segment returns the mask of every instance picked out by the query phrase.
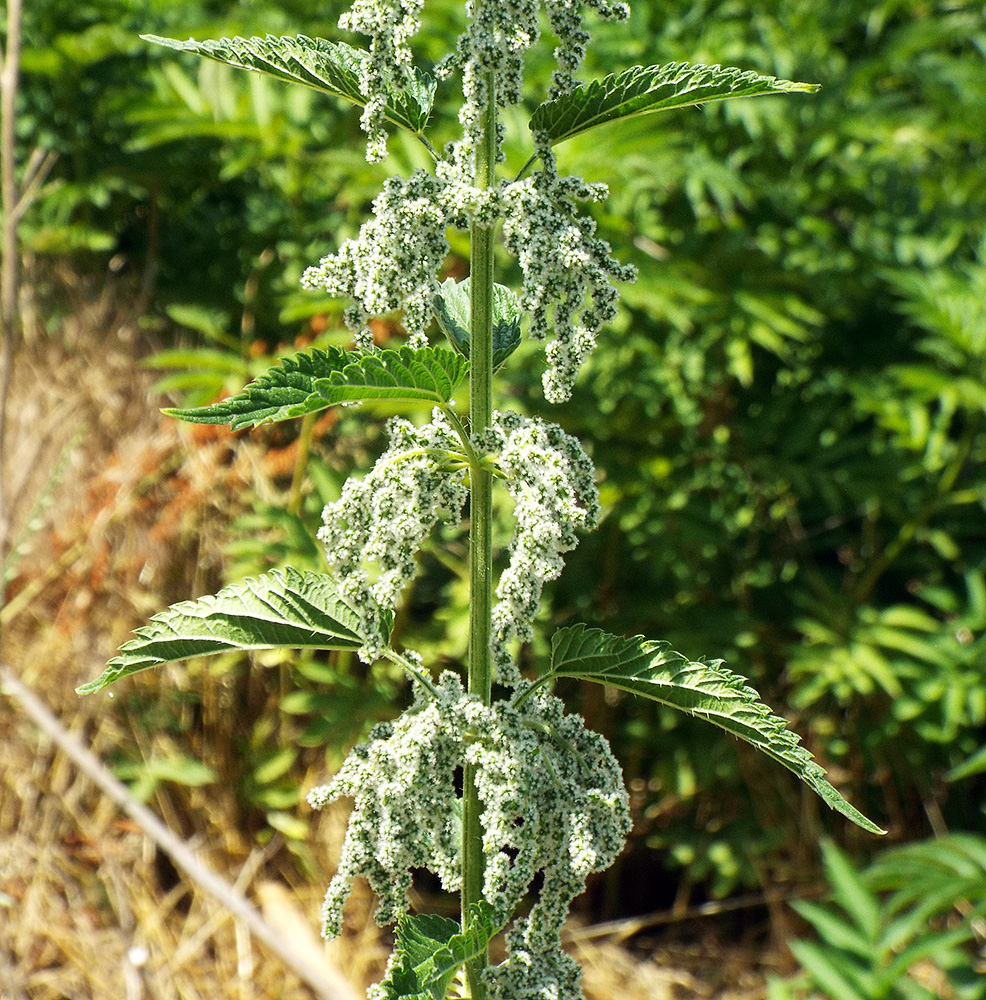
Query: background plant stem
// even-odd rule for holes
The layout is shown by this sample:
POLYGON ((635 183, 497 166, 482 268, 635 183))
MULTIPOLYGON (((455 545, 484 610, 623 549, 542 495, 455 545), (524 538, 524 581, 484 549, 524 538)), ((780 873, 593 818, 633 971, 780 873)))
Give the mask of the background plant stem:
MULTIPOLYGON (((470 625, 468 691, 490 704, 492 678, 490 645, 492 595, 492 475, 474 463, 470 474, 470 625)), ((494 227, 474 224, 471 229, 470 260, 471 315, 470 320, 470 427, 473 436, 489 427, 492 417, 492 375, 493 371, 492 314, 494 271, 494 227)), ((481 808, 473 768, 467 765, 464 776, 461 908, 464 927, 471 907, 482 899, 484 864, 481 808)), ((476 152, 475 184, 486 189, 495 182, 496 146, 496 108, 493 76, 487 76, 486 105, 483 116, 483 135, 476 152)), ((487 995, 481 975, 488 961, 484 954, 466 964, 466 976, 470 998, 481 1000, 487 995)))
MULTIPOLYGON (((7 7, 7 29, 6 50, 0 56, 0 202, 2 206, 2 230, 0 234, 0 469, 3 464, 8 399, 12 380, 16 337, 20 255, 17 226, 18 195, 16 173, 16 137, 15 130, 16 100, 19 77, 21 38, 21 0, 9 0, 7 7)), ((0 565, 4 560, 10 539, 10 516, 7 492, 0 472, 0 565)))

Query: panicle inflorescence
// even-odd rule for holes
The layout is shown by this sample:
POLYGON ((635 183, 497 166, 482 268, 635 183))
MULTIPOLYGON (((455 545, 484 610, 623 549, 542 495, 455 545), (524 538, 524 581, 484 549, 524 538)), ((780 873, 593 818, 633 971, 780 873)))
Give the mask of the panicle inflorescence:
POLYGON ((500 577, 496 592, 497 600, 492 612, 493 658, 500 684, 515 685, 520 678, 510 652, 512 640, 529 641, 533 636, 533 623, 538 612, 544 583, 559 577, 564 565, 563 554, 577 547, 577 532, 593 529, 599 515, 598 492, 595 485, 593 465, 578 441, 554 424, 535 418, 526 418, 514 412, 496 412, 490 429, 476 445, 483 451, 498 453, 497 462, 513 500, 515 526, 509 552, 509 564, 500 577))
MULTIPOLYGON (((593 871, 605 869, 621 850, 630 826, 627 794, 608 744, 548 693, 523 681, 510 653, 515 642, 530 640, 544 585, 559 575, 580 531, 594 527, 600 511, 592 464, 579 442, 554 424, 508 412, 494 414, 489 428, 471 440, 438 408, 423 427, 398 418, 388 422, 389 447, 364 479, 347 481, 339 500, 326 508, 320 538, 346 597, 363 613, 361 657, 369 661, 384 652, 386 616, 417 569, 415 553, 437 522, 461 520, 467 496, 465 467, 481 458, 496 468, 513 500, 515 528, 492 610, 491 653, 498 680, 513 696, 486 706, 451 672, 424 686, 412 707, 394 722, 375 726, 365 743, 355 748, 331 783, 309 793, 313 807, 347 796, 355 801, 339 866, 323 903, 323 933, 337 935, 353 879, 364 876, 380 900, 376 919, 387 924, 406 914, 413 870, 429 869, 450 893, 461 890, 461 773, 469 766, 482 807, 483 895, 506 933, 507 957, 484 972, 491 1000, 579 1000, 580 969, 561 949, 561 929, 572 901, 593 871), (535 901, 525 918, 514 917, 540 875, 535 901)), ((439 288, 437 276, 448 251, 447 229, 504 224, 505 247, 517 256, 523 273, 522 305, 530 311, 534 339, 548 342, 544 388, 549 401, 565 400, 600 327, 615 315, 615 281, 632 279, 634 269, 620 266, 577 202, 602 200, 607 190, 576 177, 560 178, 547 137, 534 136, 542 168, 529 179, 479 186, 473 173, 491 89, 500 108, 522 100, 524 52, 538 40, 542 9, 558 42, 549 98, 570 91, 585 52, 584 12, 623 19, 627 5, 606 0, 466 0, 467 28, 436 73, 462 75, 461 139, 448 145, 434 172, 387 180, 359 234, 305 273, 304 283, 354 300, 345 317, 362 349, 372 349, 366 319, 402 310, 412 346, 423 346, 439 288)), ((411 78, 410 40, 419 27, 423 0, 357 0, 340 24, 371 39, 360 82, 369 160, 385 155, 384 113, 388 90, 411 78)))
MULTIPOLYGON (((512 182, 503 180, 483 190, 474 183, 475 155, 490 84, 500 107, 519 102, 522 96, 524 52, 539 38, 541 5, 558 40, 555 53, 558 64, 548 96, 556 97, 573 87, 588 36, 583 23, 585 7, 606 18, 626 18, 627 5, 609 0, 501 0, 495 3, 467 3, 468 26, 458 40, 456 52, 435 70, 446 77, 456 68, 462 73, 464 100, 459 112, 463 138, 449 145, 433 176, 423 171, 387 180, 358 236, 305 272, 302 284, 354 300, 346 312, 346 322, 357 334, 357 346, 369 350, 373 340, 365 325, 368 318, 402 310, 412 346, 423 346, 439 286, 437 276, 449 249, 446 234, 450 226, 464 231, 473 223, 492 226, 503 220, 505 245, 518 259, 523 275, 522 305, 531 313, 531 337, 545 342, 548 367, 543 378, 546 399, 556 403, 569 398, 578 370, 594 347, 597 331, 616 315, 616 281, 633 281, 636 271, 614 260, 609 243, 595 235, 595 221, 577 209, 578 201, 600 201, 607 196, 605 185, 586 183, 580 176, 559 177, 550 143, 544 136, 534 136, 542 168, 530 178, 512 182)), ((358 0, 340 24, 371 37, 371 58, 366 61, 361 86, 368 101, 363 120, 377 154, 383 148, 380 128, 387 88, 410 71, 409 41, 420 25, 422 0, 358 0)))
POLYGON ((378 162, 386 156, 386 133, 382 127, 388 87, 401 84, 411 77, 412 61, 409 41, 420 29, 420 13, 425 0, 355 0, 350 10, 341 17, 339 23, 343 29, 364 34, 370 37, 370 57, 362 66, 360 90, 366 100, 361 125, 368 135, 367 158, 370 162, 378 162))
POLYGON ((346 240, 336 254, 325 257, 318 265, 307 269, 302 279, 304 287, 325 289, 332 294, 351 297, 355 303, 347 310, 346 320, 351 329, 362 332, 358 342, 365 349, 372 347, 372 338, 364 327, 368 317, 382 315, 403 309, 405 327, 412 336, 411 346, 425 346, 424 330, 432 318, 434 296, 438 290, 437 273, 449 249, 445 231, 456 221, 456 214, 446 196, 447 185, 440 179, 423 171, 416 171, 409 178, 390 177, 373 203, 373 215, 361 226, 358 238, 346 240))
POLYGON ((630 265, 620 265, 611 255, 610 243, 595 235, 596 223, 590 216, 578 212, 576 201, 602 201, 607 195, 606 185, 586 183, 581 177, 558 175, 550 145, 544 140, 539 144, 543 168, 531 177, 506 186, 502 197, 505 205, 504 240, 507 249, 517 257, 524 278, 520 304, 530 313, 530 334, 534 340, 545 341, 554 333, 546 348, 548 367, 542 379, 547 400, 557 403, 569 399, 577 372, 594 347, 598 330, 615 317, 618 294, 613 282, 635 280, 637 270, 630 265))
MULTIPOLYGON (((329 566, 338 572, 343 592, 366 614, 363 635, 381 635, 380 608, 393 608, 417 569, 416 552, 439 519, 450 523, 460 520, 467 495, 464 472, 445 469, 441 463, 455 455, 460 442, 444 415, 436 408, 431 422, 418 428, 405 419, 395 418, 388 422, 389 446, 364 479, 349 478, 339 499, 325 508, 319 538, 324 543, 329 566), (363 563, 367 561, 376 563, 380 571, 375 581, 371 583, 363 563)), ((371 660, 381 651, 369 645, 360 652, 364 659, 371 660)))
POLYGON ((604 738, 586 728, 581 717, 566 714, 560 700, 538 691, 517 707, 503 701, 487 706, 464 692, 458 676, 445 672, 438 682, 437 699, 419 700, 401 719, 375 727, 366 743, 356 748, 330 784, 312 791, 308 800, 317 808, 341 796, 353 797, 354 806, 337 874, 330 885, 323 908, 324 932, 329 936, 340 933, 342 909, 354 878, 363 875, 380 898, 377 919, 386 924, 407 911, 412 869, 424 867, 438 875, 446 891, 459 890, 458 848, 461 800, 456 795, 456 775, 466 763, 474 766, 482 810, 486 864, 483 894, 501 924, 508 921, 527 894, 536 875, 543 872, 543 883, 528 917, 518 921, 508 937, 510 956, 488 975, 494 996, 507 1000, 516 981, 533 961, 540 976, 556 977, 566 987, 555 995, 561 1000, 578 998, 578 983, 560 950, 560 932, 572 899, 583 890, 588 874, 606 868, 621 850, 629 829, 628 801, 619 766, 604 738))
POLYGON ((612 3, 607 0, 545 0, 545 7, 551 27, 559 42, 554 52, 558 67, 554 74, 548 96, 550 100, 572 89, 575 85, 574 75, 581 65, 590 36, 584 25, 583 8, 594 9, 601 18, 624 20, 629 16, 629 5, 621 2, 612 3))

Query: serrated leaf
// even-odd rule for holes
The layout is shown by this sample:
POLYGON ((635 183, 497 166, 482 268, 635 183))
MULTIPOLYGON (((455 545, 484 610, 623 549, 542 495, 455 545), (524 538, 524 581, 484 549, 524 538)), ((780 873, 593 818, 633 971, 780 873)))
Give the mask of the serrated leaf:
MULTIPOLYGON (((457 283, 453 277, 445 280, 435 298, 435 314, 439 325, 456 351, 466 358, 470 358, 471 294, 470 281, 468 277, 457 283)), ((494 369, 499 368, 521 343, 521 313, 517 297, 508 287, 494 283, 493 290, 492 317, 493 363, 494 369)))
POLYGON ((819 89, 818 85, 793 82, 734 68, 674 62, 668 64, 633 68, 578 87, 569 93, 543 103, 536 108, 530 121, 531 131, 546 133, 551 143, 555 144, 592 128, 629 117, 733 98, 795 92, 811 93, 819 89))
POLYGON ((490 941, 501 928, 494 920, 494 910, 488 903, 480 902, 472 907, 466 929, 462 931, 458 922, 439 915, 402 916, 397 924, 395 955, 390 971, 380 987, 385 1000, 444 1000, 455 973, 469 960, 485 953, 490 941))
POLYGON ((792 771, 834 809, 871 833, 885 832, 860 813, 827 781, 824 771, 801 744, 798 736, 788 729, 786 720, 771 713, 745 679, 723 667, 720 662, 691 662, 666 644, 637 637, 625 638, 579 625, 558 630, 552 640, 551 676, 565 676, 605 683, 706 720, 747 742, 792 771))
MULTIPOLYGON (((367 104, 359 86, 363 67, 370 58, 369 54, 345 44, 302 35, 296 36, 237 37, 203 41, 170 39, 152 35, 142 35, 143 40, 183 52, 189 52, 233 66, 268 75, 283 81, 297 83, 344 99, 362 106, 367 104)), ((436 84, 429 75, 415 71, 414 77, 404 89, 389 88, 385 114, 389 121, 419 135, 426 125, 433 104, 436 84)))
POLYGON ((251 427, 263 422, 286 420, 322 410, 339 403, 378 400, 447 403, 468 370, 468 361, 449 349, 427 347, 414 350, 407 347, 364 353, 357 353, 332 347, 324 351, 317 349, 285 359, 245 387, 242 392, 208 406, 185 409, 165 409, 164 413, 182 420, 199 423, 228 424, 234 430, 251 427))
POLYGON ((286 568, 228 586, 213 596, 180 603, 153 617, 148 625, 134 631, 135 638, 124 644, 101 676, 77 689, 80 694, 92 693, 129 674, 172 661, 233 650, 256 650, 276 647, 357 650, 370 638, 360 635, 361 614, 340 592, 331 576, 286 568))

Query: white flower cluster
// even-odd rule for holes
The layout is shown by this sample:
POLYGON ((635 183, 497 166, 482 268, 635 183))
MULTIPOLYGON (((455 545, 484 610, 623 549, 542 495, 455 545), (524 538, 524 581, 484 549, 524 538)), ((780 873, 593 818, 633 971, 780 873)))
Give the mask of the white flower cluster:
MULTIPOLYGON (((458 115, 465 135, 460 142, 452 144, 449 158, 461 178, 471 174, 473 155, 480 135, 482 109, 486 104, 488 80, 492 78, 497 105, 503 107, 519 103, 523 96, 523 55, 540 37, 540 0, 506 0, 478 5, 469 0, 466 5, 469 22, 467 30, 459 37, 455 54, 446 58, 436 69, 439 76, 446 77, 457 67, 462 73, 464 102, 458 115)), ((611 3, 605 0, 542 0, 550 24, 559 41, 554 53, 559 65, 553 76, 549 97, 555 97, 575 86, 574 74, 584 58, 586 44, 590 37, 583 24, 583 7, 591 7, 603 18, 625 19, 630 11, 625 3, 611 3)))
POLYGON ((484 898, 493 906, 499 923, 507 923, 529 891, 536 875, 543 872, 543 883, 528 917, 517 922, 508 936, 509 956, 503 964, 487 972, 494 997, 511 1000, 524 996, 577 1000, 579 978, 560 950, 560 932, 572 900, 583 890, 587 876, 608 866, 621 850, 630 827, 628 800, 619 767, 604 737, 587 729, 579 716, 565 714, 561 701, 538 691, 517 708, 504 701, 485 708, 477 698, 465 694, 458 676, 447 672, 440 677, 437 700, 419 701, 396 722, 376 726, 367 742, 355 749, 331 783, 310 792, 308 801, 317 808, 341 796, 353 797, 354 805, 338 871, 330 886, 323 906, 323 932, 330 937, 340 932, 342 910, 353 879, 363 875, 380 898, 377 920, 388 924, 407 911, 412 868, 426 868, 438 875, 446 891, 460 888, 458 852, 461 802, 456 793, 456 776, 465 764, 475 765, 484 832, 484 898), (517 982, 545 982, 545 976, 559 987, 554 993, 517 992, 517 982))
POLYGON ((388 86, 395 84, 399 85, 411 76, 412 60, 409 41, 420 29, 420 13, 425 0, 355 0, 350 10, 340 18, 339 25, 345 30, 366 34, 370 39, 370 58, 364 63, 360 84, 361 92, 367 100, 360 124, 368 134, 367 159, 371 162, 378 162, 386 156, 386 134, 382 127, 388 86))
MULTIPOLYGON (((337 571, 343 591, 366 616, 361 625, 364 635, 379 636, 384 632, 380 608, 394 608, 404 588, 417 572, 416 552, 439 519, 450 523, 460 520, 467 495, 464 472, 442 469, 442 461, 455 454, 460 442, 442 412, 436 408, 431 422, 419 428, 399 417, 388 422, 389 446, 364 479, 348 479, 338 500, 325 508, 319 538, 323 542, 330 567, 337 571), (363 564, 367 561, 376 562, 380 571, 372 585, 363 564)), ((380 654, 380 647, 370 644, 359 652, 368 663, 380 654)))
POLYGON ((558 67, 553 76, 552 86, 548 95, 549 99, 559 96, 575 86, 574 74, 580 66, 585 56, 585 47, 591 37, 583 25, 583 7, 594 9, 600 17, 608 19, 625 20, 629 17, 629 5, 621 2, 612 3, 607 0, 545 0, 545 6, 551 28, 560 42, 554 51, 558 67))
MULTIPOLYGON (((522 96, 523 53, 539 39, 541 0, 499 0, 480 4, 467 0, 466 11, 470 24, 458 40, 456 53, 442 61, 435 70, 440 77, 447 77, 456 67, 462 71, 465 103, 459 116, 466 136, 455 157, 466 162, 478 136, 478 116, 486 95, 486 77, 492 73, 499 106, 518 103, 522 96)), ((367 35, 370 40, 370 57, 365 63, 360 81, 361 93, 367 101, 361 123, 369 138, 367 157, 372 163, 386 156, 386 135, 382 128, 388 86, 399 85, 410 77, 411 68, 410 40, 419 30, 423 0, 355 0, 350 10, 339 19, 342 29, 367 35)), ((583 25, 583 8, 592 8, 603 18, 626 19, 630 10, 625 3, 606 0, 542 0, 550 23, 559 43, 554 52, 560 68, 555 72, 550 96, 556 96, 574 85, 573 75, 583 60, 589 35, 583 25)))
POLYGON ((615 261, 609 243, 595 235, 596 223, 590 216, 577 213, 576 201, 601 201, 609 194, 605 185, 587 183, 579 176, 559 176, 549 144, 545 140, 538 145, 544 168, 531 177, 507 186, 502 197, 505 205, 504 240, 507 249, 517 257, 523 274, 521 304, 531 315, 530 333, 535 340, 545 341, 553 327, 554 337, 546 346, 548 367, 542 379, 547 400, 559 403, 569 398, 578 370, 594 347, 597 330, 615 317, 618 294, 612 282, 635 280, 636 268, 615 261))
MULTIPOLYGON (((411 346, 424 347, 438 287, 437 274, 449 249, 447 228, 467 229, 472 221, 491 226, 504 219, 504 243, 519 259, 524 277, 522 304, 531 311, 534 339, 547 340, 553 323, 555 335, 547 347, 548 370, 543 379, 549 401, 567 400, 579 367, 594 347, 596 331, 616 314, 614 280, 633 280, 635 269, 617 264, 607 242, 596 237, 594 220, 577 212, 576 200, 603 200, 606 186, 588 184, 578 177, 559 178, 549 142, 538 141, 543 170, 531 178, 482 190, 473 183, 474 158, 490 74, 500 107, 521 101, 524 52, 540 37, 539 15, 542 2, 558 41, 551 97, 571 88, 588 39, 582 20, 586 6, 606 18, 626 18, 627 5, 609 0, 500 0, 494 3, 466 3, 469 25, 457 42, 457 52, 438 66, 444 76, 458 66, 463 76, 464 102, 459 112, 464 138, 450 144, 434 175, 421 171, 387 180, 359 234, 303 274, 302 285, 353 299, 345 318, 363 350, 373 347, 366 319, 402 310, 411 346)), ((388 88, 411 71, 409 40, 418 31, 423 0, 357 0, 339 24, 369 36, 371 53, 364 66, 361 89, 368 101, 363 120, 375 158, 382 156, 385 137, 380 127, 388 88)))
POLYGON ((523 97, 523 55, 539 38, 539 0, 506 0, 478 5, 469 1, 467 5, 468 28, 458 39, 456 52, 441 62, 436 70, 440 77, 447 77, 455 69, 461 70, 464 101, 459 111, 459 120, 463 129, 463 139, 448 146, 447 170, 461 182, 466 184, 471 179, 474 167, 474 156, 482 128, 482 110, 487 103, 488 80, 492 77, 496 102, 501 108, 519 102, 523 97))
POLYGON ((358 333, 358 345, 367 350, 372 346, 372 338, 364 326, 368 317, 386 314, 404 308, 404 327, 412 335, 411 346, 425 346, 424 329, 432 319, 433 301, 439 287, 436 275, 449 249, 445 234, 449 225, 461 221, 445 196, 447 185, 440 179, 423 171, 417 171, 407 178, 390 177, 373 203, 373 215, 361 227, 357 238, 347 240, 335 255, 326 256, 317 266, 308 268, 301 279, 306 288, 325 288, 330 294, 351 297, 355 302, 346 312, 347 325, 358 333))
POLYGON ((599 516, 598 492, 595 485, 593 465, 578 440, 555 425, 536 418, 526 418, 514 412, 496 412, 490 430, 477 445, 484 450, 498 453, 497 464, 506 477, 506 486, 514 501, 515 529, 510 545, 509 564, 500 577, 496 591, 497 601, 492 611, 493 659, 499 683, 514 685, 520 678, 509 648, 513 640, 529 641, 533 636, 533 624, 539 608, 544 583, 558 577, 564 566, 563 554, 577 547, 576 530, 592 530, 599 516))

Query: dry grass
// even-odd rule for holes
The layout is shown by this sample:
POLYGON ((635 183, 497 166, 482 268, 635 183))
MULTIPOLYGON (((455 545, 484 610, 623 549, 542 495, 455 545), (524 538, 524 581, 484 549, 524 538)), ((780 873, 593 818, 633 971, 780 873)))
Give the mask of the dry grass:
MULTIPOLYGON (((137 717, 103 697, 78 699, 73 687, 94 675, 135 625, 172 601, 212 590, 219 580, 219 537, 239 491, 257 479, 258 455, 214 432, 200 436, 191 455, 181 447, 177 427, 160 419, 147 376, 139 369, 137 339, 127 328, 101 340, 93 334, 92 318, 81 314, 58 341, 34 344, 18 360, 11 409, 15 447, 2 474, 21 497, 20 524, 60 463, 65 467, 40 531, 19 559, 0 619, 0 657, 105 761, 127 747, 148 757, 182 748, 182 734, 150 735, 137 717)), ((0 699, 0 996, 4 1000, 139 1000, 291 1000, 312 995, 216 903, 181 879, 144 834, 83 778, 7 699, 0 699)), ((212 867, 250 896, 280 933, 343 968, 358 990, 380 977, 390 943, 371 921, 371 900, 358 893, 347 912, 348 934, 327 949, 311 930, 343 824, 338 812, 316 817, 314 846, 303 866, 276 841, 262 849, 246 835, 232 781, 202 788, 160 789, 150 803, 171 828, 196 844, 212 867)), ((730 972, 707 952, 677 961, 670 950, 636 955, 616 944, 586 940, 571 946, 585 968, 589 1000, 751 1000, 763 996, 762 977, 746 968, 730 972), (716 977, 702 977, 702 964, 716 963, 716 977)), ((194 750, 219 770, 237 753, 228 720, 233 709, 219 684, 203 703, 205 736, 194 750)), ((159 680, 151 677, 128 682, 153 701, 159 680)), ((180 673, 164 671, 164 691, 189 683, 180 673)))

